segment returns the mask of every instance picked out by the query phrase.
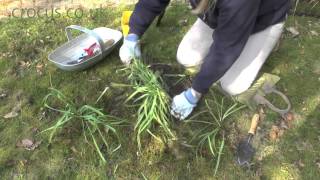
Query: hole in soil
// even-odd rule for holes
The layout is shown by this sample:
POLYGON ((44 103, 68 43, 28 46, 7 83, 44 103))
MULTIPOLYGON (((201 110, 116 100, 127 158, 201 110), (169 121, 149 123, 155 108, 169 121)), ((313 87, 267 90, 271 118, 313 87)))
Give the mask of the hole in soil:
POLYGON ((161 76, 165 84, 165 89, 171 97, 181 93, 183 91, 190 87, 191 87, 191 80, 189 76, 184 75, 184 70, 183 68, 176 65, 160 63, 153 63, 149 66, 152 71, 153 71, 161 76))

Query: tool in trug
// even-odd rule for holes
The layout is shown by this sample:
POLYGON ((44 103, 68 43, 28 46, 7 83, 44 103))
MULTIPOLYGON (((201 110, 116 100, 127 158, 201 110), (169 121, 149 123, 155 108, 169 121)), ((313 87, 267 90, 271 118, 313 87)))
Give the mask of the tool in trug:
POLYGON ((252 119, 251 124, 250 130, 249 130, 247 138, 241 141, 238 146, 237 151, 237 163, 242 166, 244 165, 249 166, 252 159, 255 153, 255 149, 252 146, 251 142, 255 134, 259 121, 260 117, 259 114, 255 114, 252 119))
MULTIPOLYGON (((76 59, 77 60, 73 60, 66 63, 69 65, 78 64, 82 62, 99 54, 101 49, 99 45, 96 43, 94 43, 87 48, 83 48, 83 50, 78 52, 80 53, 78 54, 76 54, 74 59, 76 59)), ((109 41, 104 42, 105 48, 111 47, 115 42, 113 39, 107 40, 109 41)))

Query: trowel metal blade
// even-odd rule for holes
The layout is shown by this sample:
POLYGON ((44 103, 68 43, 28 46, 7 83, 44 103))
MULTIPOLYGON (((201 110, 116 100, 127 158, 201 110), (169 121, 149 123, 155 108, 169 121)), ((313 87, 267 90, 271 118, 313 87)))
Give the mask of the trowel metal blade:
POLYGON ((237 154, 237 163, 242 166, 243 165, 249 165, 251 160, 255 153, 255 151, 254 149, 248 141, 246 140, 247 141, 243 141, 238 145, 237 154))

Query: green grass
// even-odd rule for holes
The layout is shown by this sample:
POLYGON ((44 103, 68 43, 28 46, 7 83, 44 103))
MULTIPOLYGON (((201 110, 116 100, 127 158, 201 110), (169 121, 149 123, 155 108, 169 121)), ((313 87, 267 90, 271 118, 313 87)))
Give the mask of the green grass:
MULTIPOLYGON (((53 112, 48 113, 43 107, 43 98, 50 92, 48 88, 52 86, 60 91, 78 107, 87 104, 92 104, 110 115, 123 118, 134 124, 138 118, 136 108, 128 108, 122 104, 132 92, 128 90, 110 89, 101 98, 100 95, 111 82, 128 82, 115 71, 123 67, 116 51, 100 63, 85 71, 69 73, 59 70, 47 61, 47 54, 67 40, 64 33, 64 27, 71 24, 77 24, 91 28, 102 26, 107 26, 113 28, 120 28, 121 9, 112 8, 102 11, 100 15, 79 19, 57 18, 53 21, 48 19, 21 19, 0 20, 0 88, 6 90, 7 97, 0 100, 0 174, 2 179, 46 179, 50 178, 59 179, 141 179, 145 178, 152 179, 213 179, 213 171, 212 162, 205 157, 196 157, 196 151, 188 146, 180 145, 168 147, 152 138, 144 143, 143 156, 137 153, 136 138, 133 126, 124 126, 118 128, 119 139, 122 146, 117 152, 107 156, 107 163, 103 164, 97 154, 95 149, 83 140, 81 124, 71 125, 58 133, 50 144, 46 133, 38 134, 53 124, 60 114, 53 112), (42 144, 32 152, 16 147, 16 143, 25 138, 31 138, 37 140, 42 140, 42 144), (18 117, 11 119, 3 119, 2 116, 8 113, 17 103, 21 103, 22 107, 18 117), (37 72, 36 66, 43 63, 42 73, 37 72), (22 67, 20 61, 30 62, 30 66, 22 67), (99 97, 98 103, 94 104, 99 97)), ((261 124, 257 134, 256 143, 257 153, 254 159, 254 165, 251 170, 245 170, 235 165, 233 142, 236 137, 246 134, 249 127, 252 114, 248 109, 244 109, 229 118, 225 125, 225 140, 224 149, 216 179, 318 179, 320 172, 318 165, 320 148, 319 141, 320 76, 319 51, 320 37, 311 35, 310 31, 316 31, 320 34, 320 23, 318 19, 303 17, 289 17, 287 26, 296 26, 301 35, 293 39, 289 33, 285 32, 278 51, 274 52, 265 65, 262 71, 279 75, 282 78, 277 87, 286 93, 292 101, 293 109, 296 119, 291 129, 286 131, 283 137, 277 142, 272 142, 266 137, 260 142, 258 137, 268 135, 272 125, 280 121, 278 115, 266 109, 266 118, 261 124)), ((169 7, 160 29, 152 26, 142 39, 143 51, 155 58, 161 63, 175 64, 176 51, 180 41, 195 20, 195 16, 191 16, 187 7, 169 7), (189 20, 186 26, 176 23, 185 19, 189 20)), ((172 122, 172 128, 177 134, 177 138, 183 143, 190 140, 201 126, 194 123, 186 123, 172 122)), ((195 110, 195 114, 208 109, 203 100, 195 110)), ((213 121, 210 116, 201 117, 202 121, 213 121)), ((213 98, 210 94, 205 97, 208 101, 213 98)), ((198 142, 194 142, 191 147, 197 146, 198 142)))
MULTIPOLYGON (((54 125, 42 131, 42 133, 46 132, 50 132, 49 143, 51 143, 53 137, 57 132, 59 130, 64 129, 68 126, 77 125, 81 121, 84 138, 85 142, 94 147, 95 148, 103 163, 107 162, 105 156, 100 149, 101 149, 101 145, 104 145, 109 155, 117 151, 122 145, 118 142, 115 147, 111 147, 110 143, 107 139, 108 136, 113 135, 118 139, 118 134, 115 128, 117 126, 123 125, 125 121, 119 118, 104 114, 101 110, 89 105, 80 106, 77 110, 77 106, 73 102, 69 101, 67 97, 61 92, 57 89, 51 88, 51 92, 44 98, 44 106, 50 110, 60 113, 62 115, 55 121, 57 121, 54 125), (58 101, 64 107, 60 108, 52 107, 51 102, 55 100, 58 101)), ((112 139, 112 141, 120 141, 117 139, 112 139)))
POLYGON ((293 12, 295 12, 299 14, 305 14, 312 15, 318 17, 320 16, 320 1, 318 0, 294 0, 293 3, 293 12))
POLYGON ((195 115, 185 122, 190 123, 199 123, 204 125, 204 127, 201 127, 199 131, 198 131, 192 141, 198 142, 197 148, 197 152, 201 153, 202 152, 210 152, 211 156, 214 161, 214 175, 217 174, 221 159, 222 154, 224 150, 225 140, 226 142, 225 135, 226 122, 230 117, 231 115, 239 111, 245 107, 244 105, 240 106, 237 102, 234 101, 226 103, 226 98, 224 97, 221 98, 216 96, 214 91, 210 91, 210 95, 214 98, 205 100, 205 104, 207 108, 207 110, 199 113, 195 115), (209 116, 210 121, 205 121, 201 120, 203 116, 209 116))

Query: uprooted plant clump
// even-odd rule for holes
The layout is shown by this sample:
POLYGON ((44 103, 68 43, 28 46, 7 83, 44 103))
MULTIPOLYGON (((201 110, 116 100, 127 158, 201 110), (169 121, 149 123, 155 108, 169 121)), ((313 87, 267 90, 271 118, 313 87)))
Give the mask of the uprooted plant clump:
POLYGON ((121 146, 118 136, 117 131, 115 128, 117 126, 123 125, 126 121, 106 114, 102 112, 102 110, 89 105, 84 105, 79 108, 77 108, 75 104, 67 99, 67 97, 58 90, 51 87, 51 91, 44 99, 44 106, 50 110, 60 113, 61 115, 56 121, 54 125, 41 132, 50 132, 49 141, 51 143, 53 137, 58 131, 74 124, 81 122, 83 135, 86 142, 93 146, 103 162, 103 163, 107 163, 105 156, 100 149, 102 145, 106 147, 108 153, 110 154, 118 150, 121 146), (108 142, 107 137, 113 136, 118 140, 117 144, 108 142), (52 103, 57 103, 63 107, 59 108, 53 107, 52 103))
MULTIPOLYGON (((141 138, 147 133, 156 139, 161 141, 170 139, 171 140, 177 140, 176 136, 173 132, 170 124, 169 109, 170 105, 169 103, 171 99, 169 94, 171 87, 175 90, 183 91, 186 86, 190 85, 187 76, 182 76, 171 71, 175 68, 169 65, 157 64, 145 65, 143 61, 139 60, 135 60, 131 65, 124 69, 126 77, 128 77, 130 85, 125 85, 125 87, 131 87, 133 91, 130 94, 126 101, 131 103, 133 107, 138 107, 137 115, 138 119, 135 126, 136 138, 139 149, 141 149, 141 138), (154 134, 155 126, 159 125, 164 131, 166 135, 164 139, 159 138, 154 134), (177 79, 178 76, 178 80, 174 82, 177 79)), ((197 154, 208 151, 214 162, 214 174, 216 174, 218 170, 224 149, 226 138, 224 128, 226 121, 230 116, 244 107, 240 105, 233 100, 231 103, 224 98, 220 99, 211 91, 211 95, 215 98, 205 100, 206 110, 195 115, 185 122, 188 123, 195 123, 200 124, 201 129, 196 132, 190 142, 192 145, 195 141, 198 144, 196 150, 197 154), (210 117, 210 120, 205 121, 196 119, 204 114, 210 117)))
POLYGON ((138 107, 137 114, 137 120, 135 126, 136 139, 138 144, 138 148, 141 150, 141 139, 146 133, 157 139, 161 141, 169 139, 174 139, 175 135, 170 126, 169 108, 170 106, 170 97, 164 88, 164 83, 162 79, 159 74, 155 73, 146 65, 140 60, 134 60, 132 64, 123 70, 128 78, 132 92, 128 98, 127 97, 126 103, 131 103, 133 106, 138 107), (157 137, 154 133, 154 129, 158 124, 164 132, 164 137, 162 138, 157 137))

